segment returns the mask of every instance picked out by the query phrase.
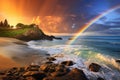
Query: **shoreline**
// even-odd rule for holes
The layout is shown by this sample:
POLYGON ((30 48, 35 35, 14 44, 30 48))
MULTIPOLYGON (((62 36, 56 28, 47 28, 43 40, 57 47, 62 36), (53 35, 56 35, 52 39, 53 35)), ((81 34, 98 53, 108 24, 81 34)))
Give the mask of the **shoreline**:
POLYGON ((20 67, 20 64, 17 63, 13 60, 7 57, 0 55, 0 71, 3 70, 4 70, 14 67, 20 67))
MULTIPOLYGON (((47 52, 39 50, 40 51, 36 50, 35 50, 31 48, 29 48, 26 42, 12 38, 10 38, 0 37, 0 51, 1 49, 0 53, 0 57, 3 56, 4 58, 3 60, 0 61, 3 61, 5 59, 10 59, 5 61, 7 62, 6 63, 9 63, 9 61, 14 62, 17 64, 21 65, 19 66, 24 66, 32 64, 30 63, 35 63, 37 59, 39 59, 43 61, 46 59, 47 55, 46 56, 47 52)), ((0 64, 0 65, 4 65, 6 64, 1 62, 3 64, 0 64)), ((11 64, 12 66, 12 63, 11 64)))
MULTIPOLYGON (((90 64, 86 65, 87 63, 80 64, 79 59, 78 62, 77 62, 71 59, 64 59, 64 53, 63 55, 59 54, 50 54, 54 52, 48 53, 47 51, 43 51, 39 49, 30 48, 26 43, 26 42, 11 38, 0 38, 0 47, 1 51, 0 55, 5 56, 8 60, 9 61, 5 60, 8 62, 10 61, 15 62, 15 63, 11 63, 9 64, 13 65, 16 63, 18 64, 20 65, 18 66, 12 66, 8 67, 6 71, 14 72, 14 70, 16 71, 15 74, 13 74, 9 73, 11 76, 5 75, 3 76, 7 78, 13 77, 11 78, 16 78, 16 77, 20 78, 19 76, 16 76, 16 73, 22 74, 22 78, 24 74, 27 74, 27 77, 33 78, 33 75, 37 75, 36 74, 40 76, 42 75, 46 75, 47 77, 48 78, 44 77, 46 79, 39 79, 41 80, 45 80, 49 79, 54 80, 63 80, 64 78, 68 80, 79 80, 80 78, 79 73, 83 75, 85 75, 86 79, 85 80, 89 80, 87 79, 94 80, 104 80, 108 79, 106 74, 112 74, 113 72, 108 69, 108 68, 103 65, 100 64, 93 61, 95 63, 90 62, 90 64), (63 65, 62 70, 64 72, 64 69, 66 69, 66 71, 65 73, 60 73, 62 72, 56 71, 56 67, 58 70, 62 64, 63 65), (19 69, 23 68, 21 69, 25 68, 24 69, 23 73, 19 72, 19 69), (30 68, 28 67, 32 68, 32 72, 31 70, 27 70, 26 68, 30 68), (48 71, 52 71, 50 70, 55 71, 55 73, 53 72, 52 73, 48 71), (71 77, 73 74, 74 76, 74 79, 71 78, 71 77), (77 66, 77 64, 79 64, 82 66, 77 66), (103 72, 106 72, 105 74, 101 73, 103 72), (76 73, 74 74, 74 71, 78 73, 76 73), (48 72, 46 72, 47 69, 48 72), (39 65, 39 69, 38 67, 39 65), (41 68, 42 65, 42 69, 41 68), (44 71, 45 68, 45 72, 44 71), (107 72, 106 71, 107 69, 107 72), (42 74, 41 72, 42 71, 42 74)), ((1 72, 0 70, 0 76, 4 75, 3 74, 3 73, 8 74, 8 73, 4 72, 5 71, 1 72)), ((68 56, 67 54, 66 57, 70 58, 69 54, 68 56)), ((0 65, 5 64, 5 63, 0 62, 1 63, 0 65)), ((8 79, 2 79, 5 80, 10 80, 8 79)), ((32 79, 35 80, 39 80, 37 79, 32 79)), ((113 76, 114 77, 117 75, 113 76)), ((7 65, 3 65, 5 66, 7 65)), ((117 73, 119 73, 118 71, 117 73)), ((112 77, 111 75, 110 77, 112 77)), ((19 79, 21 80, 23 79, 19 79)), ((30 80, 29 78, 28 80, 30 80)), ((81 79, 83 80, 85 79, 81 79)), ((117 78, 116 80, 118 80, 117 78)), ((75 56, 74 57, 75 59, 75 56)), ((119 60, 118 61, 119 63, 119 60)), ((119 76, 118 77, 119 79, 119 76)))

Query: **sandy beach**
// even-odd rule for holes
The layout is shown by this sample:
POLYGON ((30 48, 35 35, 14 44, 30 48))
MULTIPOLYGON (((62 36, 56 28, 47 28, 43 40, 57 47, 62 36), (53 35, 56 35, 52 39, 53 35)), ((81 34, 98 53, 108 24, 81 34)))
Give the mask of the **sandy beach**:
POLYGON ((0 55, 0 70, 2 70, 14 67, 19 67, 21 65, 17 63, 11 59, 7 57, 6 57, 0 55))
POLYGON ((46 58, 45 56, 46 52, 42 51, 40 51, 34 50, 28 47, 26 43, 26 42, 21 41, 16 39, 10 38, 5 38, 1 37, 0 40, 0 70, 3 69, 4 69, 16 66, 23 66, 31 64, 31 63, 35 63, 36 61, 38 62, 45 59, 46 58))

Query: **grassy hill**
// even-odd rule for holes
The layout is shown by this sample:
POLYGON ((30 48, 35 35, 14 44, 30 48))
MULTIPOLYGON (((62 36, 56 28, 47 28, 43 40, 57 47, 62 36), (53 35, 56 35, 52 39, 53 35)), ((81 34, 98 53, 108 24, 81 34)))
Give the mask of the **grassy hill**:
POLYGON ((44 33, 39 27, 38 25, 34 24, 27 25, 20 23, 19 23, 15 26, 10 26, 8 23, 7 19, 5 19, 3 23, 3 21, 0 22, 0 37, 5 37, 14 38, 26 41, 35 40, 50 40, 57 39, 61 40, 63 38, 57 38, 53 36, 49 36, 44 33))
POLYGON ((14 37, 18 35, 22 35, 23 34, 27 31, 34 29, 35 28, 24 28, 20 29, 0 29, 0 37, 14 37))
POLYGON ((38 26, 34 24, 27 25, 21 24, 23 23, 18 23, 16 26, 15 30, 14 27, 10 27, 12 28, 8 27, 0 26, 0 37, 5 37, 16 38, 22 40, 28 41, 31 40, 35 40, 44 39, 45 36, 48 36, 44 34, 44 33, 41 29, 40 30, 38 26))

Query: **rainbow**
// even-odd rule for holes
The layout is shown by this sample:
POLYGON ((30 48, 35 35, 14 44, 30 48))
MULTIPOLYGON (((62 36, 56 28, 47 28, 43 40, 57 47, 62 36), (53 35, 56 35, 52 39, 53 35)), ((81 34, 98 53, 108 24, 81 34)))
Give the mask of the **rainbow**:
POLYGON ((120 4, 119 6, 112 7, 112 8, 104 12, 91 20, 80 29, 77 33, 72 39, 73 40, 70 40, 66 43, 68 44, 72 44, 83 32, 87 29, 94 23, 98 20, 103 17, 109 13, 114 11, 115 10, 119 9, 120 8, 120 4))

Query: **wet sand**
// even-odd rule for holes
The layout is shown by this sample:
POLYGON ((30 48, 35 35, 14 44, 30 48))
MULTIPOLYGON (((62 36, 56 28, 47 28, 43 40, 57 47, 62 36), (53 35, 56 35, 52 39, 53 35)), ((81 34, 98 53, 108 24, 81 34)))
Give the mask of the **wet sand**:
POLYGON ((19 67, 20 65, 11 59, 7 57, 3 56, 0 55, 0 70, 8 69, 14 67, 19 67))
POLYGON ((23 66, 28 65, 32 63, 39 63, 46 60, 46 56, 47 52, 43 51, 37 50, 32 49, 27 46, 26 42, 21 41, 16 39, 10 38, 6 38, 0 37, 0 70, 3 69, 9 68, 10 67, 19 66, 23 66))

